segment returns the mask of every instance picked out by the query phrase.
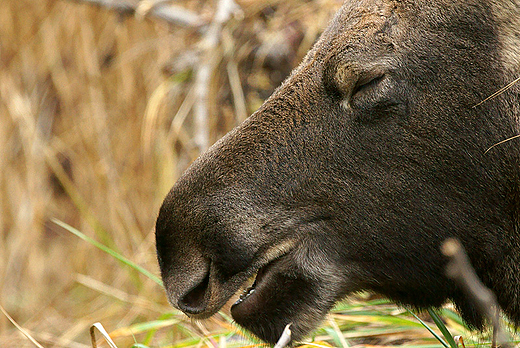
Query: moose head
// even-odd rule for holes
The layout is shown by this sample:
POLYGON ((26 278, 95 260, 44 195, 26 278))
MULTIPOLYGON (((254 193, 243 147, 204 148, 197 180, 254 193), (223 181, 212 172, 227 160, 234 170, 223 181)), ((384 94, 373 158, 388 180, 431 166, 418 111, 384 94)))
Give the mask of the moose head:
POLYGON ((236 322, 267 342, 275 342, 288 322, 293 324, 293 340, 301 339, 320 322, 335 303, 353 292, 366 290, 379 293, 397 302, 420 308, 440 305, 452 299, 468 324, 480 328, 484 320, 444 272, 445 262, 439 247, 447 237, 456 237, 463 243, 480 279, 496 293, 499 303, 514 323, 520 324, 519 144, 514 140, 490 147, 519 133, 520 95, 518 85, 483 103, 479 103, 520 74, 520 3, 516 0, 347 0, 320 38, 293 73, 253 115, 221 139, 191 165, 165 198, 156 223, 156 245, 161 272, 170 303, 192 318, 207 318, 216 312, 256 275, 255 283, 242 294, 230 310, 236 322))

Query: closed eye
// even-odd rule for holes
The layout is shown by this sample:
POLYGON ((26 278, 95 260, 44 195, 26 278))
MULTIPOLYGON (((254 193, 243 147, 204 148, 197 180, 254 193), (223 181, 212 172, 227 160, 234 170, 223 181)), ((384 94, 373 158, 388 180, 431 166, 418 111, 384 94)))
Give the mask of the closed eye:
POLYGON ((407 112, 407 106, 406 97, 401 94, 402 88, 399 88, 399 82, 392 73, 385 71, 373 71, 360 74, 350 96, 343 99, 340 104, 344 110, 349 111, 354 119, 363 122, 370 122, 390 116, 394 115, 405 115, 407 112))
POLYGON ((358 82, 354 88, 352 92, 352 97, 353 97, 357 94, 369 90, 381 82, 385 76, 383 73, 376 75, 371 75, 364 77, 361 78, 358 82))

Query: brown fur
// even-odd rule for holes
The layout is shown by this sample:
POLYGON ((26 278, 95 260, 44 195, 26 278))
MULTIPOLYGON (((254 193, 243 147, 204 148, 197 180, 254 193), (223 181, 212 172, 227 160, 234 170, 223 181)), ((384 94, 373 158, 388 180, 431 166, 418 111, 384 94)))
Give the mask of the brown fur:
POLYGON ((274 343, 287 323, 293 322, 293 338, 298 340, 316 326, 335 302, 358 290, 376 291, 398 302, 421 308, 441 305, 451 298, 469 324, 481 328, 484 320, 453 282, 444 276, 445 261, 438 248, 448 236, 461 239, 479 276, 495 293, 501 306, 515 324, 520 324, 519 139, 511 140, 486 152, 492 145, 519 133, 520 94, 518 85, 477 107, 473 107, 520 74, 519 33, 520 3, 516 0, 401 0, 348 0, 302 63, 257 112, 218 142, 192 165, 167 195, 156 222, 157 256, 170 302, 193 317, 204 318, 218 311, 251 275, 260 272, 254 294, 231 309, 235 321, 263 339, 274 343))

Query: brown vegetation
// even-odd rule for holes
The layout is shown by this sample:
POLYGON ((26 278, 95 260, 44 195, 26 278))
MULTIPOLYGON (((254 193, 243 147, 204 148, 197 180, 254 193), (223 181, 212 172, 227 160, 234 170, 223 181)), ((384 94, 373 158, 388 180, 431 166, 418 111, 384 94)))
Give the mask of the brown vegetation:
MULTIPOLYGON (((157 274, 153 237, 154 223, 159 205, 172 184, 199 152, 193 140, 196 133, 192 117, 199 101, 194 94, 194 79, 203 51, 201 41, 205 29, 174 26, 160 20, 123 16, 104 9, 65 0, 1 0, 0 8, 0 303, 12 317, 45 346, 84 347, 88 339, 88 326, 101 320, 109 331, 141 321, 152 320, 169 311, 162 288, 51 222, 52 217, 64 221, 157 274)), ((220 42, 205 57, 211 57, 214 68, 208 83, 210 143, 214 141, 255 110, 305 54, 340 2, 335 0, 275 0, 265 1, 238 0, 241 10, 223 26, 220 42)), ((0 347, 33 346, 0 314, 0 347)), ((198 14, 205 23, 211 23, 218 1, 185 0, 174 2, 198 14)), ((132 335, 127 335, 122 345, 133 342, 132 335)))

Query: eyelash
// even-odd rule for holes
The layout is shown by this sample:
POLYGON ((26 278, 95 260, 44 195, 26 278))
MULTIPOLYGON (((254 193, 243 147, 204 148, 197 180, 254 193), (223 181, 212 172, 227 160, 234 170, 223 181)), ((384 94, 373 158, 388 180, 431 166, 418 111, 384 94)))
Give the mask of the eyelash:
POLYGON ((351 103, 353 98, 355 98, 356 94, 366 91, 380 83, 384 78, 386 74, 381 74, 374 77, 369 77, 361 78, 353 89, 351 93, 347 98, 343 98, 341 102, 342 107, 346 109, 351 109, 352 107, 351 103))
POLYGON ((358 93, 368 89, 376 85, 381 81, 382 81, 385 75, 383 74, 380 75, 366 80, 366 82, 360 79, 361 83, 358 82, 358 83, 354 88, 352 92, 352 97, 358 93))

